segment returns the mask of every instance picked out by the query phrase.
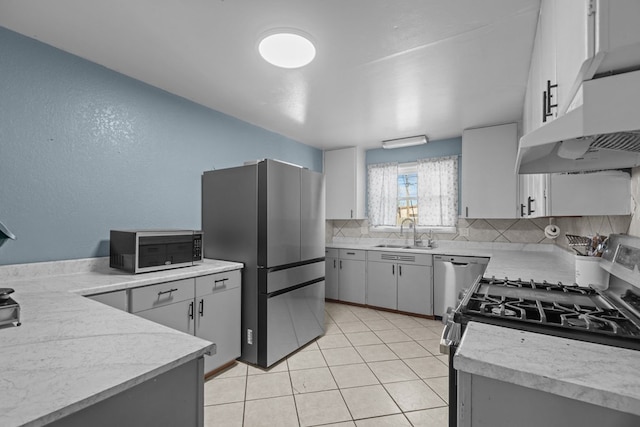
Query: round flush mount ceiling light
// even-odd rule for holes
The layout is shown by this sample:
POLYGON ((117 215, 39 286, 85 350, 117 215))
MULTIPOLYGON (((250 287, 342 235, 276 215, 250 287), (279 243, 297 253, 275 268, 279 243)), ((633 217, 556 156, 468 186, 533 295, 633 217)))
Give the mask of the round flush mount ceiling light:
POLYGON ((290 69, 302 67, 308 64, 315 58, 316 50, 313 44, 306 35, 302 35, 299 31, 285 30, 281 30, 276 32, 270 32, 262 38, 258 46, 258 50, 261 56, 268 62, 276 66, 290 69))

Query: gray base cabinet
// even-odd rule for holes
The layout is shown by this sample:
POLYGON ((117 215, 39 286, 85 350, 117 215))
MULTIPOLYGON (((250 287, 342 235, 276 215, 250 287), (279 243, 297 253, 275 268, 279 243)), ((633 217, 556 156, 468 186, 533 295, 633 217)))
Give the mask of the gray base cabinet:
POLYGON ((339 269, 339 249, 327 248, 325 252, 325 298, 337 300, 339 299, 339 279, 338 275, 339 269))
POLYGON ((397 302, 398 304, 397 293, 398 288, 397 281, 397 266, 395 263, 373 262, 367 262, 367 273, 368 277, 366 299, 368 305, 392 309, 397 309, 397 302))
POLYGON ((209 372, 239 357, 241 353, 241 276, 239 270, 198 277, 196 279, 196 312, 195 335, 201 338, 214 342, 216 346, 216 354, 209 356, 205 356, 205 372, 209 372))
POLYGON ((204 356, 204 372, 209 372, 239 357, 241 352, 241 276, 240 270, 225 272, 130 289, 129 300, 130 312, 139 316, 174 329, 208 340, 215 344, 215 354, 204 356))
POLYGON ((427 315, 433 315, 433 298, 432 300, 433 286, 432 279, 433 275, 431 266, 422 266, 406 264, 398 264, 399 272, 397 290, 397 310, 413 313, 427 315))
POLYGON ((46 425, 50 427, 109 427, 113 426, 128 427, 151 426, 187 426, 202 427, 204 423, 204 383, 203 362, 200 358, 181 365, 129 389, 51 423, 46 425))
POLYGON ((488 427, 514 425, 521 427, 561 426, 600 427, 604 426, 633 427, 640 425, 640 416, 622 412, 538 390, 460 371, 458 375, 458 398, 457 419, 459 427, 488 427))
POLYGON ((366 300, 368 305, 425 315, 433 315, 433 296, 432 255, 416 253, 369 251, 367 257, 367 279, 366 300))
POLYGON ((366 298, 366 251, 358 250, 346 250, 340 249, 340 258, 338 263, 339 271, 339 299, 343 301, 361 304, 365 304, 366 298))

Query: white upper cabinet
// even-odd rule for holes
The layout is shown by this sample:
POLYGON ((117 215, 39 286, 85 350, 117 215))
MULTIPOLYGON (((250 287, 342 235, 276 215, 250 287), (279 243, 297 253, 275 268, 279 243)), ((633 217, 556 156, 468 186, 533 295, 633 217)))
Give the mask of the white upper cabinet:
POLYGON ((343 149, 324 151, 324 166, 326 190, 326 219, 356 219, 365 217, 365 200, 366 178, 364 149, 356 147, 352 147, 343 149))
POLYGON ((513 123, 504 125, 464 130, 462 138, 461 177, 461 216, 467 218, 516 218, 517 176, 515 172, 515 163, 517 148, 517 124, 513 123))
POLYGON ((638 69, 640 65, 640 26, 637 21, 640 14, 640 0, 542 0, 534 45, 526 94, 523 121, 523 133, 526 134, 576 107, 581 105, 581 82, 598 76, 638 69))

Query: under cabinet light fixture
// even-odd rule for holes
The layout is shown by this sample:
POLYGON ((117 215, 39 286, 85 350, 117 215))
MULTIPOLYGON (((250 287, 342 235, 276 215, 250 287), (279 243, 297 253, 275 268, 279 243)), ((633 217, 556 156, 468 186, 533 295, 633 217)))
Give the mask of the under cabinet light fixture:
POLYGON ((411 146, 426 144, 428 140, 425 134, 416 136, 394 139, 382 141, 382 147, 385 149, 392 149, 411 146))

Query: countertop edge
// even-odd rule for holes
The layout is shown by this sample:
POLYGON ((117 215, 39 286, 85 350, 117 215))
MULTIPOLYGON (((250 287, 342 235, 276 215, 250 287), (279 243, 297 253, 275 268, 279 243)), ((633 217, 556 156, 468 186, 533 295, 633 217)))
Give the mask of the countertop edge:
POLYGON ((614 354, 621 355, 630 366, 617 366, 618 371, 629 372, 629 368, 636 373, 640 368, 640 361, 636 350, 624 349, 517 330, 474 322, 470 322, 454 356, 454 368, 458 370, 526 387, 640 416, 640 384, 625 386, 623 373, 617 378, 615 387, 607 383, 605 377, 610 378, 611 373, 607 372, 597 373, 580 371, 572 372, 571 367, 576 365, 574 360, 576 355, 591 351, 595 359, 603 360, 614 354), (552 369, 545 362, 553 356, 556 368, 552 369), (626 395, 620 390, 630 390, 626 395), (493 356, 499 352, 499 357, 493 356))

